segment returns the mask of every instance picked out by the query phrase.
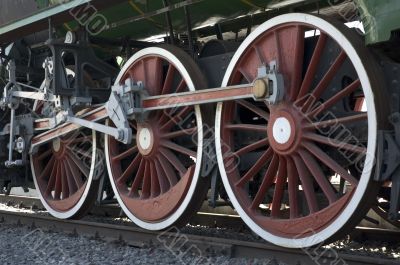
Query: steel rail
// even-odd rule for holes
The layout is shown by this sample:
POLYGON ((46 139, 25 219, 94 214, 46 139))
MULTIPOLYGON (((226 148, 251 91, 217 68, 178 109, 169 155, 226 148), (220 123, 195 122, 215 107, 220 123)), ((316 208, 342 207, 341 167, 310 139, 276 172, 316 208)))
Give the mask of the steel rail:
MULTIPOLYGON (((191 218, 190 223, 192 225, 208 227, 228 228, 237 231, 242 231, 248 228, 246 225, 234 210, 227 209, 224 207, 210 208, 206 202, 201 208, 198 213, 191 218)), ((397 243, 400 236, 400 230, 388 229, 379 227, 357 226, 349 235, 352 240, 361 240, 380 241, 397 243)), ((4 204, 8 206, 13 207, 46 211, 39 198, 31 196, 11 195, 0 195, 0 204, 4 204)), ((125 215, 120 207, 115 203, 106 203, 108 204, 95 205, 90 211, 90 215, 101 217, 121 217, 125 215)))
MULTIPOLYGON (((238 215, 234 215, 232 211, 220 211, 221 207, 214 209, 209 207, 205 204, 196 215, 193 216, 190 221, 190 225, 208 227, 213 228, 213 227, 233 229, 235 231, 243 231, 248 230, 247 226, 238 215)), ((398 239, 400 238, 400 230, 361 226, 357 226, 349 235, 349 239, 356 241, 374 241, 392 243, 398 243, 398 239)), ((8 196, 4 195, 0 195, 0 204, 5 204, 9 206, 16 206, 19 208, 27 208, 45 210, 39 198, 26 196, 20 196, 12 195, 8 196)), ((115 204, 104 204, 102 205, 96 205, 90 212, 91 215, 99 217, 121 217, 125 215, 119 206, 115 204)))
POLYGON ((372 265, 380 264, 385 265, 400 264, 395 260, 356 255, 352 254, 338 254, 321 249, 296 250, 283 248, 270 245, 266 243, 260 243, 213 237, 201 236, 181 233, 176 227, 164 232, 147 231, 131 226, 127 226, 72 220, 62 220, 40 215, 19 213, 4 211, 0 211, 0 219, 3 224, 15 224, 29 226, 33 229, 49 229, 54 232, 60 232, 92 237, 107 241, 121 242, 136 247, 159 247, 180 255, 200 254, 205 258, 210 255, 224 255, 233 258, 275 258, 282 262, 291 265, 308 264, 317 264, 323 260, 325 264, 372 265))

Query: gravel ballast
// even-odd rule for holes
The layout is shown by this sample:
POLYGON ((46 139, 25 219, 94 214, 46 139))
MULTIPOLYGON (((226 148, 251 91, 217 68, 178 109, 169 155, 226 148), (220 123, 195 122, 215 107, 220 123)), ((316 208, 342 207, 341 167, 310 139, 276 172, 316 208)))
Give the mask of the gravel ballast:
POLYGON ((176 265, 193 264, 239 265, 243 264, 262 265, 267 264, 274 265, 276 264, 285 265, 274 260, 242 259, 230 259, 227 257, 215 257, 209 258, 197 256, 188 253, 180 256, 173 252, 167 249, 153 248, 137 248, 128 246, 118 243, 112 243, 93 238, 89 238, 77 235, 74 236, 56 232, 46 231, 40 229, 8 224, 0 224, 0 259, 2 265, 40 264, 41 265, 53 264, 68 265, 77 264, 98 265, 116 265, 172 264, 176 265))

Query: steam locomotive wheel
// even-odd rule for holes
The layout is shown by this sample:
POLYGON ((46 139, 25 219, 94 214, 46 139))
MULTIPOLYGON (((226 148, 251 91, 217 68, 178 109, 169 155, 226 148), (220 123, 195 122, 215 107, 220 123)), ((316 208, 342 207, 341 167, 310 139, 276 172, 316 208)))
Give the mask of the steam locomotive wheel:
POLYGON ((31 166, 34 182, 42 203, 48 211, 53 216, 60 219, 77 218, 84 216, 93 205, 96 199, 99 183, 97 176, 101 171, 101 167, 97 156, 96 143, 96 133, 88 129, 83 129, 71 133, 61 137, 56 138, 50 142, 40 145, 37 151, 31 155, 31 166))
MULTIPOLYGON (((107 163, 110 179, 117 198, 121 206, 129 218, 143 228, 151 230, 160 230, 173 225, 186 224, 187 218, 197 211, 204 200, 207 191, 208 185, 205 179, 199 176, 202 157, 203 124, 199 106, 177 107, 173 109, 152 111, 143 120, 129 122, 135 138, 131 145, 126 145, 119 143, 111 137, 106 137, 106 151, 107 163)), ((188 91, 206 87, 202 74, 190 57, 182 51, 170 46, 166 46, 162 48, 147 48, 135 54, 125 65, 117 79, 116 83, 123 83, 129 77, 136 81, 142 81, 147 92, 151 96, 188 91)))
MULTIPOLYGON (((104 174, 104 154, 102 158, 96 148, 96 132, 88 129, 80 129, 63 136, 57 138, 50 142, 39 146, 38 151, 32 154, 30 159, 34 182, 40 198, 43 204, 50 214, 59 219, 78 219, 84 216, 93 206, 96 200, 100 186, 100 174, 104 174)), ((33 105, 33 111, 41 117, 46 117, 46 109, 53 107, 53 103, 36 100, 33 105)), ((71 70, 73 66, 67 66, 65 69, 67 75, 74 77, 75 73, 71 70)), ((91 82, 88 76, 85 76, 87 83, 91 82)), ((41 88, 42 90, 46 82, 43 82, 41 88)), ((83 114, 86 110, 82 110, 79 114, 83 114)))
POLYGON ((262 238, 277 245, 294 248, 309 247, 341 236, 361 220, 373 202, 379 186, 371 180, 372 176, 378 129, 383 128, 388 113, 380 85, 381 74, 373 59, 355 33, 341 24, 330 22, 320 17, 306 14, 289 14, 274 18, 263 24, 246 39, 234 56, 227 70, 222 86, 253 82, 257 77, 259 67, 276 62, 277 70, 284 78, 283 99, 275 104, 250 100, 242 100, 218 104, 216 118, 216 151, 222 179, 232 204, 249 227, 262 238), (357 100, 364 96, 366 103, 366 111, 355 111, 357 100))

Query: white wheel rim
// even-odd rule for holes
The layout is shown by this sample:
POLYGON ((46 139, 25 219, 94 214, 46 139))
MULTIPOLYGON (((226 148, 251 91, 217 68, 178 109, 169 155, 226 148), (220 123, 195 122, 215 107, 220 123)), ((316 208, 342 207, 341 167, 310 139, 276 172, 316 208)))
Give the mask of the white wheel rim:
MULTIPOLYGON (((281 24, 293 22, 304 23, 323 29, 328 35, 333 36, 346 52, 354 66, 360 79, 364 91, 368 114, 368 143, 365 164, 358 186, 349 203, 333 222, 325 229, 319 232, 315 232, 311 236, 290 239, 277 236, 266 231, 253 221, 241 206, 237 199, 230 185, 224 165, 223 159, 221 137, 221 120, 223 103, 217 105, 215 129, 216 152, 219 167, 223 183, 230 199, 233 205, 246 224, 257 234, 267 241, 280 246, 291 248, 303 248, 316 245, 330 238, 348 222, 350 218, 357 209, 363 197, 369 183, 373 169, 376 146, 377 124, 374 97, 368 75, 356 50, 343 34, 334 26, 322 18, 307 14, 293 13, 276 17, 259 26, 254 32, 247 37, 233 57, 228 67, 222 83, 223 87, 227 85, 236 64, 248 46, 259 36, 266 31, 281 24)), ((311 231, 304 231, 305 233, 311 231)))
POLYGON ((92 152, 90 172, 85 189, 81 197, 78 202, 74 207, 67 211, 63 212, 58 211, 52 208, 46 201, 42 195, 39 186, 37 182, 36 176, 34 168, 32 154, 30 155, 30 159, 31 169, 35 186, 37 191, 38 191, 39 197, 43 205, 50 214, 55 217, 59 219, 66 219, 73 218, 78 212, 81 209, 87 198, 93 182, 93 177, 95 169, 96 159, 97 146, 96 141, 96 132, 92 130, 92 140, 93 138, 92 152))

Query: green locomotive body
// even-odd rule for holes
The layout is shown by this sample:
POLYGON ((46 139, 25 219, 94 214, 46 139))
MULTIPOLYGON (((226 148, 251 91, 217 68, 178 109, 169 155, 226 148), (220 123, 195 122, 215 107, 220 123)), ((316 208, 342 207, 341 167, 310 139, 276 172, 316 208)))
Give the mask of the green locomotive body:
POLYGON ((400 23, 397 17, 400 10, 400 3, 395 0, 384 1, 374 0, 359 0, 351 1, 346 8, 342 3, 349 1, 319 0, 282 1, 270 0, 221 0, 217 1, 207 0, 183 1, 175 0, 169 2, 169 9, 160 1, 139 0, 123 1, 79 0, 60 1, 44 0, 14 0, 0 2, 0 40, 5 41, 11 37, 20 37, 30 32, 45 29, 48 18, 53 18, 56 23, 66 30, 76 29, 80 23, 73 22, 76 15, 85 23, 89 23, 89 19, 105 19, 106 25, 99 21, 101 27, 106 27, 101 32, 100 36, 113 38, 129 36, 135 39, 143 39, 164 34, 169 30, 165 22, 165 13, 171 13, 172 25, 177 32, 185 32, 186 28, 183 6, 190 6, 192 23, 194 28, 202 28, 217 24, 225 24, 225 31, 236 30, 248 22, 249 18, 255 22, 259 22, 275 15, 292 11, 316 12, 316 9, 329 9, 330 13, 345 20, 352 20, 359 15, 366 28, 366 44, 373 44, 389 41, 400 27, 400 23), (92 15, 99 17, 90 17, 92 15))

